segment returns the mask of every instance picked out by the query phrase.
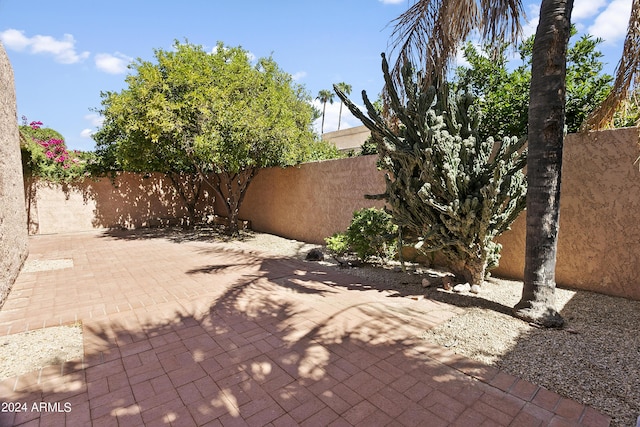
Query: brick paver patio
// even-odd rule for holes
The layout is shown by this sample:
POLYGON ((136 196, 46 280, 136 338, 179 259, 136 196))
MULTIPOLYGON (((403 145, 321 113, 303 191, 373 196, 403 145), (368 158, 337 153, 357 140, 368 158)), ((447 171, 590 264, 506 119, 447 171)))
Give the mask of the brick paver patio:
POLYGON ((0 426, 167 426, 296 425, 505 426, 608 426, 609 418, 585 406, 530 383, 452 353, 420 339, 420 333, 459 313, 462 309, 438 302, 398 297, 372 287, 349 275, 323 268, 319 264, 231 251, 220 244, 197 241, 178 242, 137 233, 107 234, 94 232, 30 237, 30 260, 73 260, 63 268, 21 273, 0 315, 0 336, 79 321, 83 324, 84 358, 0 381, 0 400, 7 402, 42 402, 59 405, 46 411, 0 412, 0 426))

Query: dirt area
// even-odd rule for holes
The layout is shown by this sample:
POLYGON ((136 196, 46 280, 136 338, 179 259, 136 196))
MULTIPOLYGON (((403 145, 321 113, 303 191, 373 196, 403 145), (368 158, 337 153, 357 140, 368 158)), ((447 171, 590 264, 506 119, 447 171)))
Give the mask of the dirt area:
MULTIPOLYGON (((329 256, 322 261, 314 261, 366 280, 372 285, 409 298, 430 298, 465 308, 464 312, 434 329, 424 332, 423 338, 448 348, 454 352, 491 365, 565 396, 591 406, 612 417, 612 427, 635 427, 640 411, 640 302, 569 289, 557 289, 557 307, 567 322, 565 328, 550 330, 537 328, 511 316, 510 311, 520 298, 522 282, 490 278, 482 287, 480 293, 457 293, 435 286, 423 287, 423 279, 443 272, 409 264, 404 273, 397 263, 344 268, 329 256)), ((0 338, 0 379, 34 370, 40 367, 77 358, 82 355, 81 327, 75 326, 52 328, 0 338)), ((177 242, 193 240, 216 241, 225 246, 255 253, 263 253, 271 256, 304 258, 309 251, 320 246, 260 233, 245 233, 240 240, 227 240, 206 230, 185 233, 181 230, 168 230, 159 234, 155 230, 148 233, 177 242)), ((25 268, 68 268, 68 264, 51 266, 38 265, 25 268)))

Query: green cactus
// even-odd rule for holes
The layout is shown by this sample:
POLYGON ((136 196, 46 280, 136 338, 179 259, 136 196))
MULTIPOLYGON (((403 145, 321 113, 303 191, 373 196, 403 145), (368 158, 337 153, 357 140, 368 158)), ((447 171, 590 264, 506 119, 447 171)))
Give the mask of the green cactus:
POLYGON ((409 236, 421 246, 421 250, 431 252, 439 251, 448 258, 453 271, 472 284, 481 284, 490 269, 498 266, 501 246, 493 240, 508 228, 525 206, 526 180, 522 170, 526 164, 525 140, 514 137, 495 141, 491 138, 483 141, 478 139, 479 111, 471 94, 450 96, 446 84, 423 88, 422 80, 408 65, 402 70, 402 96, 390 78, 387 62, 383 53, 382 68, 389 95, 389 105, 392 119, 385 119, 375 109, 363 90, 362 96, 367 110, 366 115, 349 101, 345 94, 336 89, 338 95, 353 114, 361 120, 371 131, 379 153, 379 167, 387 171, 386 190, 383 196, 395 223, 402 228, 404 236, 409 236))

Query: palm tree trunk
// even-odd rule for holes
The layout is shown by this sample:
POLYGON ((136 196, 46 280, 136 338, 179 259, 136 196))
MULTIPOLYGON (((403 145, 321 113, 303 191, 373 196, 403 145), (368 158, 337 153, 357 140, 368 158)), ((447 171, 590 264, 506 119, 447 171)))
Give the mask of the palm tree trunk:
POLYGON ((340 103, 339 116, 338 126, 337 130, 340 130, 341 120, 341 116, 343 103, 342 102, 340 103))
POLYGON ((321 126, 321 136, 324 132, 324 128, 325 116, 326 106, 326 102, 324 102, 323 107, 322 119, 321 126))
POLYGON ((570 31, 570 17, 574 0, 543 0, 533 48, 529 114, 528 155, 528 178, 524 286, 521 300, 514 308, 514 315, 525 320, 547 327, 561 327, 564 321, 555 308, 555 270, 559 219, 562 154, 564 134, 566 75, 566 54, 570 31))

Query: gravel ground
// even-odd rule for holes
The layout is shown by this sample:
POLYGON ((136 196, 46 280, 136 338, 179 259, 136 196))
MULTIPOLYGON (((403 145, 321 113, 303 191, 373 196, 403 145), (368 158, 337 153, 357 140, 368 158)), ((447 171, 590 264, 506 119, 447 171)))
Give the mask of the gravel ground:
POLYGON ((66 326, 52 327, 5 336, 0 338, 0 380, 31 372, 50 365, 58 365, 67 361, 83 359, 83 341, 81 324, 66 326))
MULTIPOLYGON (((509 315, 511 307, 520 299, 522 282, 491 278, 483 285, 480 294, 463 293, 459 294, 435 286, 423 287, 422 279, 438 277, 444 272, 409 264, 405 273, 395 264, 343 268, 333 259, 326 257, 320 263, 367 280, 375 286, 409 297, 423 296, 465 308, 464 312, 432 330, 425 331, 423 338, 448 348, 457 353, 483 362, 595 408, 612 417, 612 427, 636 426, 640 410, 640 302, 582 291, 557 289, 557 307, 567 322, 563 329, 549 330, 536 328, 509 315)), ((32 371, 41 367, 82 357, 82 343, 81 326, 76 325, 29 332, 0 338, 0 379, 32 371)), ((310 250, 319 246, 259 233, 245 233, 240 240, 222 241, 218 235, 207 229, 186 233, 181 230, 151 231, 139 232, 180 242, 197 240, 210 241, 215 236, 223 246, 242 250, 303 259, 310 250)), ((27 268, 61 268, 70 267, 65 259, 60 265, 39 265, 27 268)))

